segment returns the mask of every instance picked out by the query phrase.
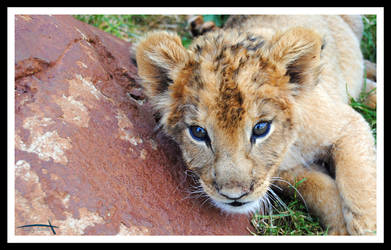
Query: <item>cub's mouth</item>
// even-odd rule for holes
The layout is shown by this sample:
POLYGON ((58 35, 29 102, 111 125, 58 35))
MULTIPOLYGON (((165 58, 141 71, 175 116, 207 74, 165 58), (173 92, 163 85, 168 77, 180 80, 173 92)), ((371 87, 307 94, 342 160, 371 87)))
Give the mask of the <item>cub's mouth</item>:
POLYGON ((198 176, 196 176, 196 180, 198 184, 196 193, 204 193, 208 198, 207 200, 215 207, 223 212, 231 214, 253 214, 259 211, 263 213, 270 210, 270 203, 269 199, 270 195, 275 196, 273 191, 269 196, 268 192, 270 192, 270 188, 266 188, 265 192, 258 196, 254 194, 253 189, 250 192, 235 196, 230 196, 226 194, 223 194, 217 189, 213 186, 205 184, 203 180, 198 176))
POLYGON ((238 201, 224 202, 218 201, 212 198, 212 203, 218 208, 225 212, 230 213, 248 214, 257 212, 261 207, 261 199, 253 201, 245 201, 247 202, 238 201))
POLYGON ((234 207, 239 207, 247 203, 248 203, 250 202, 245 202, 233 201, 235 202, 227 203, 227 204, 234 207))

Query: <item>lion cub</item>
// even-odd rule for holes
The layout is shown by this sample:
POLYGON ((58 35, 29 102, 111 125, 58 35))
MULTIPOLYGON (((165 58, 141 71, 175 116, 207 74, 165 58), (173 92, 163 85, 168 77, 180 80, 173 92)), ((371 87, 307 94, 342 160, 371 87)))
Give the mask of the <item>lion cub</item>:
POLYGON ((374 142, 369 126, 363 118, 348 105, 347 89, 351 96, 357 97, 362 87, 363 77, 363 61, 359 44, 362 26, 360 16, 232 16, 223 29, 207 33, 197 38, 188 49, 183 48, 179 36, 166 32, 153 32, 137 44, 136 56, 138 71, 149 99, 161 116, 161 123, 166 133, 174 138, 180 146, 187 167, 198 176, 201 187, 215 205, 225 211, 235 213, 250 213, 264 207, 275 186, 289 190, 287 183, 305 179, 298 188, 311 212, 320 218, 331 234, 374 234, 376 229, 376 162, 374 142), (331 172, 317 162, 323 158, 330 158, 334 167, 331 172))

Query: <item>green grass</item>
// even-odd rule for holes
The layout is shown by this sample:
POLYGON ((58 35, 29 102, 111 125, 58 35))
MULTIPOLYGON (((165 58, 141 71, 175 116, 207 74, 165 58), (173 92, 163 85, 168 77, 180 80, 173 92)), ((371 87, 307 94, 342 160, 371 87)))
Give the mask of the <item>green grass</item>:
POLYGON ((294 192, 293 196, 289 197, 282 197, 286 206, 282 206, 278 201, 271 202, 273 207, 272 214, 268 215, 264 215, 257 213, 253 215, 251 222, 256 232, 250 231, 251 234, 256 235, 271 235, 275 236, 280 235, 290 236, 297 235, 313 235, 320 236, 327 235, 328 231, 320 223, 318 218, 312 217, 309 213, 305 204, 300 197, 299 193, 296 191, 298 187, 306 179, 303 179, 295 183, 293 190, 294 192))
MULTIPOLYGON (((363 17, 364 29, 363 37, 361 43, 361 48, 364 58, 372 62, 376 63, 376 15, 367 15, 363 17)), ((350 97, 350 103, 353 108, 362 115, 369 124, 371 128, 374 137, 376 142, 377 135, 376 126, 376 108, 371 108, 364 104, 368 96, 374 91, 376 91, 376 88, 368 92, 365 91, 366 80, 364 77, 364 83, 363 90, 360 95, 357 99, 350 97)))
POLYGON ((372 62, 376 62, 376 15, 367 15, 363 17, 364 29, 364 31, 361 43, 361 48, 364 58, 372 62))
POLYGON ((363 116, 368 123, 371 129, 373 135, 376 143, 377 134, 376 127, 377 122, 376 117, 376 108, 372 108, 366 105, 365 102, 367 98, 372 92, 376 91, 376 89, 372 89, 372 90, 367 92, 365 91, 365 87, 366 83, 364 78, 364 85, 363 89, 364 89, 356 99, 350 96, 350 105, 358 112, 363 116))
MULTIPOLYGON (((188 47, 192 40, 187 24, 185 16, 142 15, 76 15, 75 18, 95 26, 124 40, 134 42, 150 30, 169 30, 179 34, 185 47, 188 47)), ((299 196, 295 191, 293 197, 284 197, 285 208, 273 202, 273 210, 272 215, 267 215, 255 214, 251 220, 254 230, 253 235, 327 235, 327 229, 323 228, 318 219, 311 216, 299 196)), ((364 32, 361 47, 365 59, 376 62, 376 15, 368 15, 363 17, 364 25, 364 32)), ((366 97, 370 94, 363 91, 357 99, 350 98, 351 106, 360 113, 368 122, 372 129, 373 134, 376 140, 376 110, 364 105, 366 97)), ((214 21, 219 28, 226 21, 228 16, 214 15, 204 15, 204 21, 214 21)), ((299 181, 296 185, 301 185, 299 181)))
POLYGON ((104 31, 130 42, 136 42, 139 38, 143 36, 148 32, 154 30, 166 30, 178 33, 182 39, 182 43, 187 47, 191 42, 191 35, 187 29, 187 23, 186 16, 182 15, 172 15, 168 16, 162 15, 74 15, 75 18, 79 20, 92 25, 104 31))
POLYGON ((229 15, 203 15, 203 18, 204 22, 212 21, 213 22, 219 27, 222 27, 229 17, 229 15))

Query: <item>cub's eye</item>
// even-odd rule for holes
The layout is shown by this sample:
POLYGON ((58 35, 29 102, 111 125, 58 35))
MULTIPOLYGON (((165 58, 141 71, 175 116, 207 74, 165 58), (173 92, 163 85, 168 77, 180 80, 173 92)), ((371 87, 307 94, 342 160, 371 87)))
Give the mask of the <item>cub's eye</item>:
POLYGON ((208 137, 207 132, 205 129, 199 126, 190 126, 189 129, 189 131, 191 135, 194 139, 199 141, 203 141, 207 140, 208 137))
POLYGON ((252 132, 252 136, 254 139, 262 137, 268 134, 269 130, 270 130, 270 126, 271 122, 262 121, 262 122, 257 123, 253 128, 252 132))

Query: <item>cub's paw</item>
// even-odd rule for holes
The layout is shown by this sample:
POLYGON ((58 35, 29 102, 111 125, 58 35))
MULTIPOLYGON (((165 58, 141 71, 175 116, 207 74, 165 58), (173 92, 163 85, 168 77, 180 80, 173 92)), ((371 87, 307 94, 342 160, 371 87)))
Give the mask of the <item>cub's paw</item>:
POLYGON ((346 228, 349 234, 352 235, 375 235, 376 233, 376 214, 361 214, 353 212, 349 207, 345 206, 343 206, 343 212, 346 224, 346 228))
POLYGON ((333 226, 328 228, 328 235, 347 235, 349 234, 346 228, 345 223, 341 223, 341 224, 337 226, 333 226))

